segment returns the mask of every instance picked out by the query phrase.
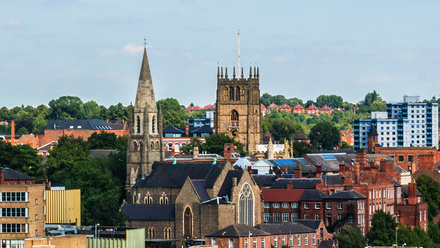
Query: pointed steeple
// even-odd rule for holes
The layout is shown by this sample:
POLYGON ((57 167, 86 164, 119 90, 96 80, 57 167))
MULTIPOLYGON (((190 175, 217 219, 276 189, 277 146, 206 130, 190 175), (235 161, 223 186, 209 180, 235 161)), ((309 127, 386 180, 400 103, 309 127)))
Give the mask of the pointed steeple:
POLYGON ((138 85, 135 105, 135 109, 140 108, 144 109, 148 106, 148 110, 152 111, 157 112, 156 103, 154 94, 154 90, 152 80, 149 64, 146 47, 145 45, 144 49, 143 58, 141 68, 138 85))
POLYGON ((151 81, 151 73, 150 71, 148 58, 147 54, 146 47, 144 47, 143 59, 142 63, 141 68, 139 79, 140 80, 150 79, 151 81))

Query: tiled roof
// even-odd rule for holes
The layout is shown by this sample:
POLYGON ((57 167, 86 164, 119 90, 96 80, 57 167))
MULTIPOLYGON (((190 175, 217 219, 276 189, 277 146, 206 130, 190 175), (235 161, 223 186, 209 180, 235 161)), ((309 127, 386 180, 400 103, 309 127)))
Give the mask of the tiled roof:
POLYGON ((342 180, 342 178, 345 176, 338 174, 332 174, 334 175, 328 174, 330 175, 322 175, 322 178, 324 182, 324 185, 330 185, 328 186, 335 185, 343 185, 342 180))
POLYGON ((312 189, 306 189, 303 194, 301 198, 301 201, 310 202, 319 202, 323 200, 323 199, 327 197, 328 196, 318 190, 312 189))
POLYGON ((318 108, 313 104, 311 105, 306 109, 309 110, 318 110, 318 108))
POLYGON ((112 130, 112 127, 104 121, 102 120, 93 119, 89 120, 48 120, 48 123, 45 130, 66 129, 74 129, 95 130, 112 130))
POLYGON ((346 166, 352 166, 352 162, 350 158, 347 154, 343 153, 324 153, 322 154, 308 154, 304 155, 307 156, 312 162, 312 164, 316 166, 317 163, 321 163, 323 173, 324 172, 338 172, 339 170, 339 166, 343 161, 346 166))
POLYGON ((183 127, 183 131, 182 128, 173 127, 175 126, 172 125, 168 125, 167 127, 163 129, 163 133, 183 133, 184 135, 185 131, 183 127))
POLYGON ((205 106, 204 105, 203 109, 211 110, 215 110, 216 108, 216 106, 212 104, 209 104, 205 106))
POLYGON ((303 219, 299 219, 295 221, 306 226, 314 230, 317 230, 319 227, 321 223, 321 220, 315 220, 307 219, 309 220, 303 219))
POLYGON ((336 244, 337 241, 335 240, 322 240, 318 247, 319 248, 330 248, 337 247, 336 244))
POLYGON ((209 200, 210 198, 207 192, 206 191, 205 187, 206 183, 205 180, 191 180, 192 183, 194 187, 202 202, 209 200))
POLYGON ((197 111, 201 110, 201 106, 200 108, 197 104, 197 106, 188 106, 186 109, 186 110, 191 111, 197 111))
POLYGON ((366 197, 354 190, 350 190, 346 191, 341 191, 334 194, 330 195, 325 198, 329 199, 347 199, 345 200, 354 199, 366 199, 366 197))
POLYGON ((135 185, 135 187, 142 187, 153 188, 157 187, 170 188, 178 188, 182 187, 187 177, 193 180, 200 179, 205 180, 207 188, 212 188, 215 181, 224 167, 225 163, 223 162, 219 162, 215 165, 210 162, 178 162, 175 164, 168 162, 155 162, 153 165, 153 170, 150 175, 143 179, 138 181, 135 185))
POLYGON ((259 224, 254 227, 269 233, 273 235, 284 234, 289 234, 310 233, 314 233, 315 231, 311 228, 297 222, 291 222, 287 223, 271 223, 259 224))
POLYGON ((7 167, 5 167, 2 169, 4 173, 4 180, 8 181, 13 180, 35 180, 35 179, 29 176, 17 171, 7 167))
POLYGON ((266 108, 263 104, 260 104, 260 107, 262 111, 264 110, 265 112, 266 108))
POLYGON ((300 104, 299 103, 297 104, 292 108, 295 109, 304 109, 304 107, 300 104))
POLYGON ((266 232, 252 227, 244 224, 235 224, 233 225, 232 225, 217 231, 208 235, 205 236, 208 237, 247 237, 250 235, 251 237, 258 236, 270 236, 270 234, 266 232))
POLYGON ((297 140, 310 140, 310 138, 305 134, 300 132, 299 131, 297 140))
POLYGON ((278 109, 278 106, 275 104, 274 103, 270 104, 267 108, 268 109, 278 109))
POLYGON ((261 192, 263 196, 265 202, 299 202, 303 193, 304 193, 304 189, 279 189, 263 188, 261 192))
POLYGON ((331 111, 332 109, 326 105, 324 105, 321 109, 321 110, 326 111, 331 111))
POLYGON ((269 175, 264 175, 252 174, 253 179, 254 179, 257 184, 257 185, 262 186, 271 186, 275 181, 276 176, 275 174, 269 175))
POLYGON ((286 103, 285 103, 279 108, 282 109, 289 109, 290 111, 291 107, 286 103))
POLYGON ((175 205, 155 205, 133 204, 127 204, 123 207, 122 211, 128 218, 130 220, 138 220, 159 221, 175 221, 175 205))
POLYGON ((278 178, 272 185, 271 189, 277 188, 282 189, 286 189, 288 183, 293 183, 293 188, 296 189, 315 189, 316 187, 316 183, 320 182, 322 180, 319 178, 278 178))
MULTIPOLYGON (((401 191, 403 196, 406 198, 409 196, 408 193, 408 185, 402 185, 402 189, 401 191)), ((417 189, 416 190, 416 195, 417 197, 421 197, 423 196, 421 192, 417 189)))

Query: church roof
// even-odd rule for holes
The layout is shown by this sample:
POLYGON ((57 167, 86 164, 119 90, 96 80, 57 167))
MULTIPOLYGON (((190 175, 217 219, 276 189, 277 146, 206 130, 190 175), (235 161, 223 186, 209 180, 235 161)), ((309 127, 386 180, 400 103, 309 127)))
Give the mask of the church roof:
POLYGON ((122 207, 122 212, 127 216, 128 220, 139 220, 160 221, 175 221, 175 205, 156 205, 134 204, 125 204, 123 208, 122 207))
POLYGON ((217 178, 223 169, 226 162, 219 162, 215 165, 210 162, 203 161, 205 162, 178 162, 175 164, 168 162, 155 162, 152 167, 153 169, 150 175, 145 178, 138 181, 133 187, 143 187, 152 188, 156 187, 171 188, 181 188, 183 185, 187 177, 193 180, 205 180, 206 188, 212 188, 217 178))
POLYGON ((230 200, 231 199, 231 195, 230 195, 232 187, 232 178, 236 177, 237 178, 237 182, 240 182, 240 180, 243 174, 243 170, 240 168, 238 168, 230 171, 229 171, 225 178, 224 182, 219 191, 218 196, 228 196, 230 200))
POLYGON ((208 235, 205 236, 208 237, 247 237, 250 235, 251 237, 258 236, 270 236, 270 234, 266 232, 244 224, 234 224, 217 231, 208 235))
POLYGON ((205 188, 206 184, 205 180, 191 180, 192 183, 194 187, 202 202, 209 200, 210 198, 205 188))
POLYGON ((252 176, 254 180, 257 184, 259 186, 270 186, 274 183, 276 179, 276 175, 274 174, 262 175, 256 174, 252 174, 252 176))

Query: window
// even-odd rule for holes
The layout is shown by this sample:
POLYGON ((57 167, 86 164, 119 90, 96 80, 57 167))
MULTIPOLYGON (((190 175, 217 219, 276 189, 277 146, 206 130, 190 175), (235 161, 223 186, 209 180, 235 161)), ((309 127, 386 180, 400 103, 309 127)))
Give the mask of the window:
POLYGON ((282 239, 282 246, 285 246, 285 236, 283 234, 282 239))
POLYGON ((254 237, 253 240, 253 248, 257 248, 257 238, 254 237))
POLYGON ((342 209, 342 202, 338 202, 337 205, 337 209, 340 210, 342 209))
POLYGON ((261 240, 261 248, 265 248, 265 237, 262 237, 261 240))
POLYGON ((230 101, 234 101, 234 89, 235 88, 231 87, 229 89, 229 99, 230 101))
POLYGON ((239 126, 239 115, 237 111, 236 110, 232 110, 231 113, 231 126, 239 126))
POLYGON ((316 245, 316 234, 313 234, 312 239, 312 244, 315 245, 316 245))
POLYGON ((279 222, 280 220, 280 214, 279 213, 275 213, 274 215, 273 213, 273 221, 275 222, 279 222))
POLYGON ((342 215, 340 214, 337 215, 337 220, 342 220, 342 215))
POLYGON ((26 208, 1 208, 0 217, 28 217, 28 209, 26 208))
POLYGON ((150 239, 154 239, 155 237, 155 228, 153 227, 149 227, 148 230, 148 238, 150 239))
POLYGON ((247 237, 245 239, 245 248, 249 248, 249 241, 247 237))
POLYGON ((284 208, 288 208, 289 207, 289 203, 285 202, 283 203, 282 204, 283 209, 284 208))
MULTIPOLYGON (((164 227, 164 238, 167 239, 171 239, 171 229, 170 227, 166 227, 165 229, 164 227)), ((215 238, 214 237, 213 242, 215 242, 215 238)))
POLYGON ((236 89, 236 99, 234 100, 239 101, 240 101, 240 89, 238 86, 236 89))
POLYGON ((401 162, 405 161, 404 160, 404 156, 400 155, 398 157, 398 161, 401 162))
POLYGON ((309 209, 309 204, 307 203, 304 204, 304 209, 309 209))
POLYGON ((216 245, 216 238, 212 238, 211 243, 213 244, 211 245, 216 245))
POLYGON ((266 202, 264 204, 265 209, 266 208, 270 208, 270 203, 266 202))
POLYGON ((307 247, 308 243, 308 234, 305 234, 305 244, 307 247))
POLYGON ((304 215, 304 219, 308 219, 306 220, 310 219, 309 215, 307 214, 306 214, 304 215))
POLYGON ((298 208, 298 202, 292 202, 291 205, 292 208, 298 208))
POLYGON ((279 203, 274 203, 272 204, 273 208, 279 208, 279 203))
POLYGON ((271 218, 271 214, 269 213, 264 213, 264 221, 267 222, 271 221, 270 216, 271 218))
POLYGON ((292 246, 293 246, 293 236, 291 233, 289 240, 289 245, 292 246))
POLYGON ((136 124, 137 128, 138 129, 136 129, 138 134, 139 133, 141 132, 141 127, 140 118, 141 117, 137 116, 137 124, 136 122, 137 126, 136 124))
POLYGON ((239 212, 239 216, 238 221, 239 219, 239 224, 246 224, 250 226, 254 226, 253 219, 254 216, 253 211, 253 194, 249 184, 245 183, 239 195, 239 207, 238 205, 239 212))
POLYGON ((287 213, 283 213, 282 216, 282 221, 285 222, 289 222, 289 214, 287 213))
POLYGON ((278 236, 274 236, 274 246, 277 247, 278 247, 278 236))
POLYGON ((301 246, 301 235, 298 234, 297 237, 297 245, 300 246, 301 246))
POLYGON ((353 215, 349 215, 348 219, 348 223, 351 224, 355 223, 354 222, 354 216, 353 215))
POLYGON ((320 220, 320 215, 318 214, 315 215, 315 220, 320 220))
POLYGON ((184 215, 184 234, 185 238, 191 238, 192 234, 192 221, 193 221, 192 217, 192 213, 189 207, 188 206, 185 210, 184 215))
POLYGON ((27 233, 28 224, 1 224, 1 232, 4 233, 27 233))
POLYGON ((38 220, 38 214, 35 214, 35 220, 38 220))
POLYGON ((327 203, 326 204, 326 209, 331 209, 331 203, 329 202, 327 203))
POLYGON ((231 237, 229 240, 229 248, 233 248, 233 240, 231 237))
POLYGON ((320 209, 320 204, 315 204, 315 209, 320 209))
POLYGON ((28 200, 28 193, 26 192, 5 192, 1 193, 1 201, 4 202, 27 202, 28 200))
POLYGON ((294 222, 298 219, 298 213, 292 213, 291 216, 291 221, 294 222))

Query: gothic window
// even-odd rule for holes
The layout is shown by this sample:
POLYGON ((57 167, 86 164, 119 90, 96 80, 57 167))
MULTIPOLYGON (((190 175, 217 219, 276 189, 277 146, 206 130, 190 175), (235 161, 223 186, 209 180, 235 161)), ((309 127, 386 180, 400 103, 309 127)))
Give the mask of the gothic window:
POLYGON ((235 99, 236 101, 240 101, 240 89, 238 86, 236 89, 236 95, 235 99))
POLYGON ((245 184, 242 189, 239 195, 239 207, 238 205, 239 211, 239 224, 244 224, 248 225, 253 226, 253 195, 252 190, 249 184, 245 184))
POLYGON ((153 133, 157 132, 155 131, 156 127, 156 119, 154 115, 152 118, 152 133, 153 133))
POLYGON ((164 239, 171 239, 171 229, 170 227, 166 227, 165 229, 164 227, 164 239))
POLYGON ((139 151, 143 151, 143 143, 142 140, 139 144, 139 151))
POLYGON ((234 101, 234 89, 235 88, 231 87, 229 89, 229 99, 230 101, 234 101))
POLYGON ((184 212, 184 237, 187 238, 191 238, 192 234, 192 215, 191 211, 189 207, 187 207, 184 212))
POLYGON ((156 141, 155 145, 155 149, 159 150, 160 146, 160 145, 159 141, 156 141))
POLYGON ((168 204, 168 198, 165 192, 164 191, 161 195, 160 200, 160 204, 168 204))
POLYGON ((151 141, 150 146, 151 149, 155 148, 154 147, 154 143, 155 142, 151 141))
POLYGON ((139 204, 140 202, 141 195, 139 192, 136 199, 136 203, 139 204))
POLYGON ((236 110, 232 110, 231 113, 231 126, 239 126, 239 115, 237 111, 236 110))
POLYGON ((137 151, 138 149, 138 145, 136 141, 133 141, 132 147, 133 149, 133 151, 137 151))
POLYGON ((151 192, 147 192, 145 195, 144 200, 144 204, 153 204, 153 199, 150 193, 151 192))
POLYGON ((148 230, 148 238, 150 239, 154 239, 155 237, 155 228, 153 227, 149 227, 148 230))
POLYGON ((140 127, 141 127, 140 118, 141 117, 137 116, 137 126, 136 124, 137 129, 137 133, 140 133, 141 132, 140 127))

